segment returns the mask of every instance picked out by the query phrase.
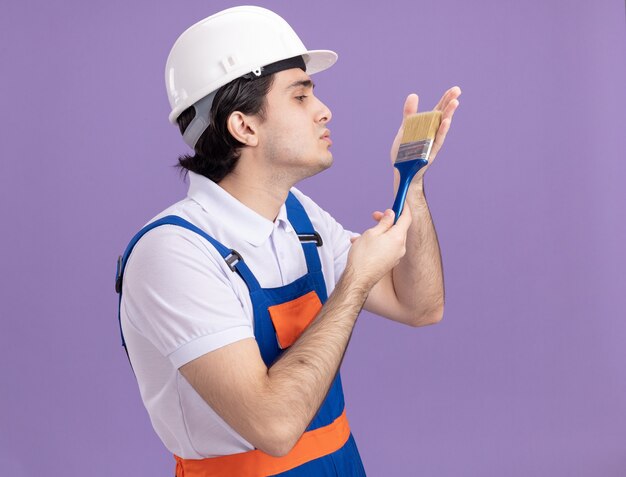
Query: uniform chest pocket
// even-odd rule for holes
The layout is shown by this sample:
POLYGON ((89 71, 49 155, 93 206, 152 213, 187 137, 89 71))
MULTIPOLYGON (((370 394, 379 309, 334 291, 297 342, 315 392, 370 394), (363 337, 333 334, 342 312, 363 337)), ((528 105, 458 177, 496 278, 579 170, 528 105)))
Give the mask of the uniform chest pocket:
POLYGON ((322 304, 316 292, 312 291, 291 301, 268 307, 269 313, 275 329, 278 342, 280 348, 284 349, 292 345, 309 325, 322 308, 322 304))

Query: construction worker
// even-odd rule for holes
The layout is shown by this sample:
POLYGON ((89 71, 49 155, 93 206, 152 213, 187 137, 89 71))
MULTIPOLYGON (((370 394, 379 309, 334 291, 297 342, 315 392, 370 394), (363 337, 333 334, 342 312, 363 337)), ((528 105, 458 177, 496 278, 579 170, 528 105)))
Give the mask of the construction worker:
MULTIPOLYGON (((188 196, 156 216, 132 240, 118 264, 117 289, 120 294, 120 324, 130 360, 155 431, 176 459, 176 476, 362 476, 366 474, 347 420, 339 368, 361 308, 414 327, 439 322, 443 313, 443 281, 438 243, 423 191, 423 170, 412 180, 405 208, 395 224, 392 210, 372 214, 379 224, 359 235, 350 233, 293 185, 331 166, 330 109, 314 95, 311 75, 332 66, 338 56, 330 50, 307 50, 292 28, 279 16, 264 8, 245 6, 219 12, 190 27, 176 41, 166 62, 166 82, 171 108, 170 121, 178 125, 193 153, 178 159, 190 182, 188 196)), ((432 149, 430 163, 442 145, 458 102, 459 88, 451 88, 436 107, 444 114, 432 149)), ((409 95, 404 106, 404 115, 417 111, 417 96, 409 95)), ((401 138, 401 129, 391 150, 394 157, 401 138)))

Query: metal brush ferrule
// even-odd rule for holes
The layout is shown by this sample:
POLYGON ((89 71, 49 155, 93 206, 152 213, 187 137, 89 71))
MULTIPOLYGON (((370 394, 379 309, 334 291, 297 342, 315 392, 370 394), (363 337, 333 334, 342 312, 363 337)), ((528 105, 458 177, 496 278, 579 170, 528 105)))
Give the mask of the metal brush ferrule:
POLYGON ((423 140, 401 144, 398 151, 397 157, 395 163, 412 160, 421 159, 427 160, 431 150, 433 142, 433 139, 427 139, 423 140))

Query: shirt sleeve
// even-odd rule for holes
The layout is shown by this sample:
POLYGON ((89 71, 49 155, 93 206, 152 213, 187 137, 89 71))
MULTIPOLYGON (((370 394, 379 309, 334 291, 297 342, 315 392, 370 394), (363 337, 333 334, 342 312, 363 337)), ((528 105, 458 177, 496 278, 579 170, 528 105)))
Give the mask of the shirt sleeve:
POLYGON ((165 225, 148 232, 137 244, 128 260, 124 275, 122 299, 124 303, 125 318, 164 355, 168 357, 176 368, 211 351, 242 339, 254 337, 251 320, 246 313, 229 277, 223 268, 222 259, 210 244, 193 232, 180 227, 165 225))
POLYGON ((348 254, 352 245, 351 238, 360 236, 360 234, 352 232, 343 228, 332 216, 322 209, 320 209, 322 213, 327 216, 326 221, 328 225, 328 229, 331 243, 333 244, 334 254, 334 261, 335 283, 336 284, 346 268, 348 254))

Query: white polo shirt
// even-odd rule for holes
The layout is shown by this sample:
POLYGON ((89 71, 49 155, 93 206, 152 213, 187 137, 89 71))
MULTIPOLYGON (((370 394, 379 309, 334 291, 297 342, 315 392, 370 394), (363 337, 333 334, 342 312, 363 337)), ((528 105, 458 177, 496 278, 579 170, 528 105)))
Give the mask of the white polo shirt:
MULTIPOLYGON (((155 430, 169 451, 183 458, 194 459, 244 452, 254 448, 218 416, 178 371, 181 366, 209 352, 242 339, 254 337, 253 310, 247 287, 238 274, 232 271, 212 245, 196 233, 178 226, 164 225, 150 231, 138 242, 128 260, 124 275, 121 314, 122 327, 142 398, 155 430)), ((288 284, 305 274, 307 267, 300 241, 287 219, 286 208, 282 206, 275 222, 269 221, 241 203, 212 181, 191 171, 188 197, 168 208, 150 222, 167 215, 177 215, 189 221, 226 246, 239 252, 263 288, 276 287, 288 284)), ((327 213, 294 187, 292 191, 304 207, 316 231, 321 235, 324 245, 318 248, 327 289, 330 295, 345 267, 352 234, 344 229, 327 213)))

